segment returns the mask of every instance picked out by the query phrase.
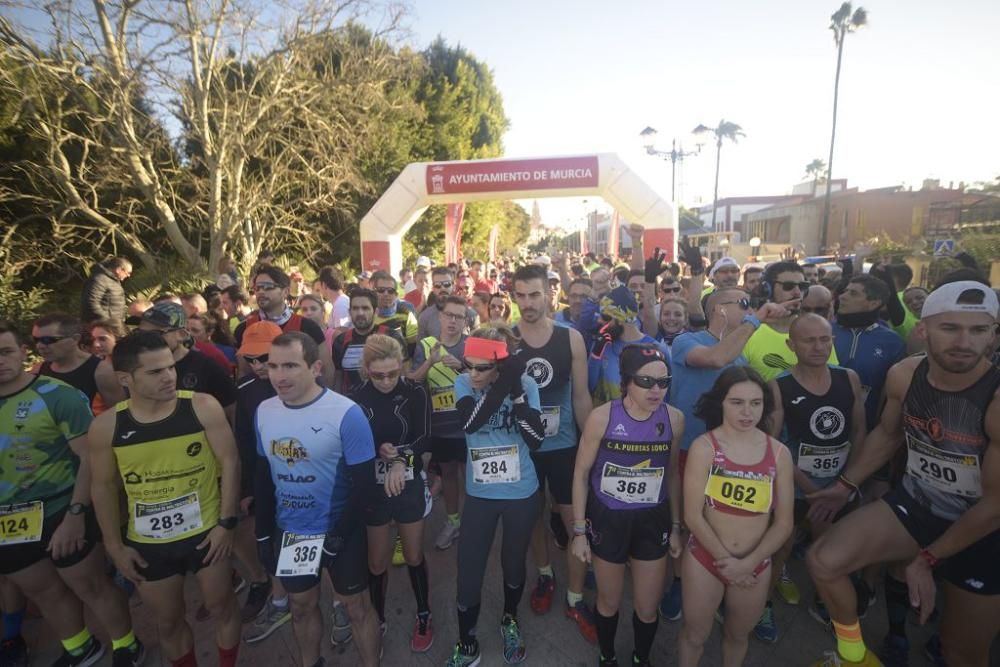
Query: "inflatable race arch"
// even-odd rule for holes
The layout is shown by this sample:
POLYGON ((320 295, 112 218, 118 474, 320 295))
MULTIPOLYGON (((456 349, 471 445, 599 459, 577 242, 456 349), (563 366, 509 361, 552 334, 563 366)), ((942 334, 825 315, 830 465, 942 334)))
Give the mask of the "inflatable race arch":
POLYGON ((480 201, 585 196, 599 196, 613 206, 629 222, 642 224, 646 229, 643 241, 646 255, 659 246, 673 261, 676 242, 677 222, 674 206, 662 199, 614 153, 579 156, 412 163, 405 168, 362 220, 360 226, 362 264, 364 271, 387 270, 395 274, 402 268, 402 237, 429 205, 480 201))

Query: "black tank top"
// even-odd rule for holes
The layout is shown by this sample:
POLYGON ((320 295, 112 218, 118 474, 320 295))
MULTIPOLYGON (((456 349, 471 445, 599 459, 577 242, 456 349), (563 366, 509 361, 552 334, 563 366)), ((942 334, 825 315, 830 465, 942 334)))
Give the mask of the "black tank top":
POLYGON ((87 396, 88 401, 92 402, 98 390, 94 376, 101 359, 92 354, 87 360, 75 369, 65 373, 53 371, 49 362, 44 362, 39 369, 39 374, 57 379, 78 389, 87 396))
POLYGON ((836 367, 830 368, 831 386, 824 396, 813 394, 803 387, 790 372, 779 376, 776 381, 780 389, 784 413, 785 432, 782 439, 789 448, 796 466, 821 486, 831 483, 840 473, 848 458, 853 420, 854 393, 847 369, 836 367))
MULTIPOLYGON (((572 406, 572 355, 569 328, 554 324, 552 333, 548 341, 540 348, 532 347, 522 340, 521 347, 527 359, 526 372, 538 385, 543 421, 545 428, 545 438, 539 451, 551 451, 575 446, 578 440, 572 406)), ((516 326, 514 331, 521 335, 516 326)))
POLYGON ((929 361, 925 358, 916 368, 903 404, 903 421, 908 454, 903 486, 916 501, 936 516, 949 520, 956 520, 982 497, 981 463, 988 440, 985 431, 986 411, 1000 385, 1000 369, 992 365, 979 380, 962 391, 948 392, 932 387, 928 380, 929 361))

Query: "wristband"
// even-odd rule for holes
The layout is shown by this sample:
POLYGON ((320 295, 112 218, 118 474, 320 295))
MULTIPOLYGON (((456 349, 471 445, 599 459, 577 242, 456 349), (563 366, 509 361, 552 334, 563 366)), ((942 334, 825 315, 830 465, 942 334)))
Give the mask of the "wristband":
POLYGON ((919 550, 918 555, 923 558, 926 563, 932 568, 935 568, 939 563, 939 559, 929 552, 927 548, 919 550))
POLYGON ((756 331, 761 325, 761 320, 754 315, 750 314, 745 314, 740 323, 750 323, 756 331))
POLYGON ((574 536, 581 536, 586 535, 586 526, 573 526, 573 532, 574 536))

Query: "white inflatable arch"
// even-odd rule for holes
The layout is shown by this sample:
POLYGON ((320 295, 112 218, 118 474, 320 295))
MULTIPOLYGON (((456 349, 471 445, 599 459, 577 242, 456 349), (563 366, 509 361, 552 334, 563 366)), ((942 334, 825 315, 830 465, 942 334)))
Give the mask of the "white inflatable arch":
POLYGON ((645 226, 644 245, 647 255, 658 245, 673 260, 676 241, 677 223, 674 206, 662 199, 614 153, 578 156, 412 163, 405 168, 362 220, 360 226, 362 265, 365 270, 389 270, 395 275, 402 266, 402 237, 429 205, 494 200, 525 199, 580 196, 600 196, 620 212, 625 219, 645 226))

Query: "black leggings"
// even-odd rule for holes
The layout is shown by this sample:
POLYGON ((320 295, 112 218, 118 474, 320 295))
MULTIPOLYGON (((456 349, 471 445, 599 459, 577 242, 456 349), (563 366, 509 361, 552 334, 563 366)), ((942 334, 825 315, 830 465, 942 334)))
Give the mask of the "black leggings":
POLYGON ((501 550, 501 561, 504 585, 514 587, 524 586, 526 574, 526 555, 540 507, 540 495, 536 493, 527 498, 514 500, 496 500, 467 496, 462 515, 461 530, 458 542, 458 576, 457 601, 460 608, 468 609, 479 605, 486 566, 494 539, 498 520, 502 521, 503 531, 501 550))

